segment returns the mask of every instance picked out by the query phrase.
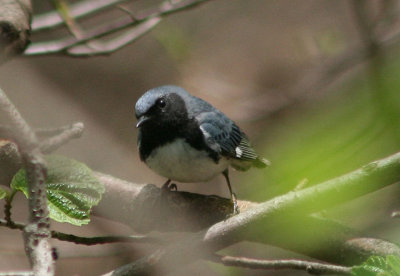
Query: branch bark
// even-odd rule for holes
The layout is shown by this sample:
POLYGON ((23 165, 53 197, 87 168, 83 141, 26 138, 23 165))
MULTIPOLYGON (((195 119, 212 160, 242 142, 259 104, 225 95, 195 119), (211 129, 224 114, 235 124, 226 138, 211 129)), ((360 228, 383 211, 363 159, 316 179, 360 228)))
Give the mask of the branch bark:
POLYGON ((28 256, 35 275, 54 275, 54 265, 52 255, 52 251, 50 243, 50 226, 48 214, 45 182, 46 176, 46 168, 45 163, 39 149, 39 144, 36 136, 3 91, 0 88, 0 110, 4 113, 13 128, 15 140, 20 152, 23 166, 26 170, 27 174, 27 182, 29 189, 29 224, 25 227, 24 232, 25 249, 28 256))
POLYGON ((294 259, 274 260, 264 260, 247 258, 243 257, 221 256, 217 256, 214 260, 223 264, 227 266, 232 266, 248 268, 252 269, 275 270, 283 270, 287 269, 296 270, 302 270, 314 275, 351 275, 351 268, 347 267, 315 262, 294 259))
POLYGON ((32 6, 30 0, 4 0, 0 2, 0 64, 15 55, 23 52, 28 44, 30 35, 30 25, 32 13, 32 6))

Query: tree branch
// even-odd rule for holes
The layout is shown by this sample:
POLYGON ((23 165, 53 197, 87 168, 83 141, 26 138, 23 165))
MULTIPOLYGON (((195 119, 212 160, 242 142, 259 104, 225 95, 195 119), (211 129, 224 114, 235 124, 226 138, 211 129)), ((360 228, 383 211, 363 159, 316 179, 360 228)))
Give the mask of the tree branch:
MULTIPOLYGON (((386 158, 372 162, 355 171, 312 187, 280 196, 255 206, 235 216, 215 224, 206 230, 192 234, 188 234, 187 238, 182 241, 158 250, 154 253, 137 261, 114 270, 112 275, 131 275, 148 274, 162 268, 164 273, 169 272, 206 256, 243 239, 243 235, 249 232, 252 226, 258 226, 267 221, 269 225, 278 225, 288 219, 293 218, 293 213, 297 216, 313 213, 340 204, 390 185, 399 180, 400 176, 400 152, 386 158)), ((262 235, 267 237, 270 233, 264 231, 262 235)), ((399 249, 395 246, 396 252, 400 253, 399 249)), ((168 221, 168 217, 163 218, 168 221)))
POLYGON ((29 42, 30 32, 30 24, 32 12, 31 0, 4 0, 0 2, 0 64, 15 55, 23 52, 29 42))
POLYGON ((243 257, 223 256, 217 256, 209 260, 213 261, 218 262, 223 264, 227 266, 233 266, 253 269, 274 270, 284 270, 288 269, 295 270, 302 270, 314 275, 328 275, 332 274, 337 275, 351 275, 351 268, 342 266, 328 264, 294 259, 276 260, 266 260, 247 258, 243 257))
MULTIPOLYGON (((142 185, 130 183, 101 173, 95 174, 105 186, 106 191, 99 205, 93 209, 95 214, 130 225, 138 231, 144 232, 153 230, 164 231, 198 231, 228 217, 232 212, 232 207, 228 199, 215 196, 202 195, 185 192, 176 192, 162 193, 160 189, 152 185, 142 185)), ((280 220, 262 220, 258 223, 249 223, 247 229, 241 233, 239 240, 246 239, 252 241, 266 243, 301 253, 318 259, 342 264, 360 262, 373 253, 381 255, 392 254, 400 255, 400 249, 395 245, 381 240, 369 238, 359 238, 363 235, 333 221, 300 214, 285 216, 282 212, 280 220)), ((390 179, 395 178, 390 172, 396 172, 398 154, 382 160, 373 162, 359 170, 331 181, 346 185, 346 181, 359 183, 355 186, 360 186, 362 181, 368 188, 370 182, 380 175, 387 175, 383 183, 379 178, 376 182, 383 186, 391 182, 390 179)), ((244 201, 239 201, 239 205, 243 213, 259 208, 260 204, 244 201)), ((299 198, 305 190, 313 189, 322 190, 320 185, 295 192, 299 198)), ((280 201, 281 196, 266 204, 273 204, 274 200, 280 201)), ((348 200, 360 194, 353 194, 348 200)), ((332 196, 342 198, 341 194, 332 196)), ((346 190, 340 190, 341 193, 347 193, 346 190)), ((369 191, 358 191, 362 194, 369 191)), ((45 130, 42 134, 50 133, 45 130)))
POLYGON ((185 0, 174 3, 168 1, 164 1, 159 8, 154 11, 144 12, 134 17, 124 17, 89 30, 79 38, 72 37, 68 37, 55 41, 33 43, 25 50, 25 55, 31 55, 52 54, 61 53, 80 56, 85 55, 105 54, 113 52, 134 41, 154 27, 160 22, 163 17, 200 5, 211 0, 185 0), (84 43, 128 28, 130 29, 126 33, 108 42, 102 43, 97 43, 96 47, 85 46, 84 43))
POLYGON ((110 243, 118 243, 122 242, 135 243, 161 243, 161 241, 155 238, 143 236, 133 236, 135 235, 127 236, 107 236, 89 237, 85 237, 68 234, 55 231, 52 231, 52 238, 59 239, 57 240, 72 242, 76 244, 87 245, 94 245, 110 243))
POLYGON ((80 44, 72 47, 67 50, 68 55, 75 56, 86 56, 99 55, 110 54, 117 51, 127 45, 135 41, 147 33, 155 27, 161 22, 161 17, 154 17, 136 26, 130 28, 122 34, 113 39, 106 41, 96 41, 95 45, 80 44))
MULTIPOLYGON (((106 236, 88 237, 84 237, 71 234, 64 233, 52 230, 51 233, 51 238, 57 239, 63 241, 72 242, 76 244, 87 245, 94 245, 110 243, 118 243, 122 242, 135 243, 157 243, 161 244, 166 242, 161 239, 157 239, 159 238, 138 235, 138 236, 131 235, 129 236, 106 236)), ((6 227, 12 229, 17 229, 22 231, 27 226, 21 222, 17 222, 0 219, 0 226, 6 227)))
POLYGON ((27 180, 29 195, 29 224, 24 228, 25 248, 35 275, 54 275, 54 266, 51 251, 51 246, 49 240, 50 236, 46 192, 45 177, 46 179, 46 167, 43 159, 38 147, 38 141, 36 136, 3 91, 0 88, 0 109, 7 118, 13 128, 15 139, 21 154, 22 162, 27 174, 27 180))
POLYGON ((17 148, 16 144, 8 140, 0 140, 0 185, 9 186, 13 177, 22 166, 21 158, 17 148))
POLYGON ((50 153, 57 149, 61 146, 73 139, 81 137, 82 134, 84 130, 84 126, 83 123, 79 122, 70 126, 69 128, 65 129, 60 133, 49 138, 45 140, 40 143, 40 148, 41 152, 45 154, 50 153))
MULTIPOLYGON (((125 2, 128 0, 87 0, 78 2, 69 6, 69 11, 71 16, 76 19, 101 12, 107 9, 123 2, 125 2)), ((53 28, 64 25, 64 21, 61 15, 56 11, 52 11, 47 13, 39 15, 34 15, 32 22, 32 31, 35 32, 53 28)))

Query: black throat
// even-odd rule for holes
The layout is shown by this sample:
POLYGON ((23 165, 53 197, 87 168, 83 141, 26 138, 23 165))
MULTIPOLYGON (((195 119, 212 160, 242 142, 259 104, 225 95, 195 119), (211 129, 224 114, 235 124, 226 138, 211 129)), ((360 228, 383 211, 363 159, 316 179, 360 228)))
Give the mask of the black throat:
POLYGON ((152 152, 155 149, 172 142, 177 139, 182 139, 195 149, 207 151, 212 159, 216 162, 219 160, 218 155, 207 146, 204 140, 203 135, 196 120, 193 118, 189 118, 183 101, 180 97, 179 99, 174 99, 174 109, 180 112, 168 112, 162 116, 157 116, 147 122, 140 128, 138 140, 140 157, 142 161, 146 160, 152 152))

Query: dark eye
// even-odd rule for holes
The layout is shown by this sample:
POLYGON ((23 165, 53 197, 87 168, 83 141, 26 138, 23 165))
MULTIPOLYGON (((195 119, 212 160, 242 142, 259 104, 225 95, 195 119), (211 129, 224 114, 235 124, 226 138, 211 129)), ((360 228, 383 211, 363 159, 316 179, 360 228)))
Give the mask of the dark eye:
POLYGON ((165 100, 161 98, 162 99, 158 99, 156 102, 156 104, 159 108, 163 108, 167 105, 166 104, 165 100))

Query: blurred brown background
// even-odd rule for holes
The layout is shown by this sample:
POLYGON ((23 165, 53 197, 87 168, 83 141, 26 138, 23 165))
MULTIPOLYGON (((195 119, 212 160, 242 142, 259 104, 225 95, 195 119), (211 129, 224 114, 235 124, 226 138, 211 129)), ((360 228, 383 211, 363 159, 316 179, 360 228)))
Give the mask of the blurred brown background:
MULTIPOLYGON (((369 116, 359 117, 351 113, 336 114, 337 110, 347 112, 357 106, 364 112, 372 108, 366 105, 358 106, 366 97, 363 93, 364 82, 360 66, 355 66, 332 78, 333 86, 313 89, 313 77, 318 77, 316 69, 329 60, 333 60, 362 41, 350 1, 292 0, 260 1, 254 0, 217 0, 168 17, 155 29, 136 42, 109 56, 78 58, 59 56, 22 57, 4 64, 0 69, 0 85, 31 125, 37 127, 59 126, 78 121, 85 123, 85 131, 82 138, 73 141, 56 152, 83 162, 95 170, 137 183, 153 183, 161 185, 165 180, 152 172, 140 161, 137 151, 134 106, 136 101, 147 89, 166 84, 181 85, 193 94, 207 100, 237 122, 249 136, 257 150, 274 164, 265 171, 252 170, 246 173, 232 173, 232 180, 239 198, 257 201, 262 201, 291 189, 304 178, 317 182, 351 170, 375 158, 383 157, 398 150, 398 141, 394 137, 386 146, 372 145, 367 142, 343 156, 336 156, 332 162, 324 165, 339 168, 330 172, 316 164, 319 173, 314 175, 301 166, 308 162, 315 163, 329 159, 331 149, 336 155, 335 143, 321 142, 314 151, 305 141, 327 141, 317 135, 329 135, 336 143, 357 127, 348 126, 342 129, 341 123, 355 120, 354 126, 362 126, 369 116), (299 87, 301 96, 295 101, 290 100, 299 87), (369 155, 363 154, 363 149, 380 148, 369 155)), ((61 258, 57 263, 57 275, 98 275, 151 251, 151 246, 103 245, 88 247, 55 241, 61 258)), ((379 236, 399 242, 397 224, 389 220, 390 210, 400 206, 393 196, 399 189, 391 188, 366 200, 335 211, 332 215, 379 236), (360 217, 366 205, 371 205, 371 198, 379 210, 371 211, 368 220, 360 217)), ((27 269, 28 265, 19 231, 0 229, 0 263, 3 270, 27 269)), ((294 272, 265 272, 229 268, 209 263, 197 263, 182 271, 180 275, 294 275, 294 272)), ((115 233, 129 234, 130 230, 125 226, 94 218, 91 224, 81 228, 54 223, 54 229, 87 236, 115 233)), ((242 243, 226 251, 243 256, 254 257, 286 258, 296 256, 292 253, 262 245, 242 243)), ((209 183, 199 184, 179 184, 180 190, 229 196, 222 177, 209 183)), ((16 221, 25 219, 24 199, 18 194, 18 203, 13 210, 16 221)), ((155 5, 158 1, 135 1, 125 6, 132 9, 155 5)), ((47 3, 35 1, 35 13, 49 9, 47 3)), ((394 63, 398 60, 396 50, 384 50, 394 63)), ((389 71, 399 70, 396 64, 389 71)), ((398 1, 392 1, 394 10, 398 1)), ((301 271, 295 275, 307 275, 301 271)), ((370 8, 374 12, 373 2, 370 8)))

